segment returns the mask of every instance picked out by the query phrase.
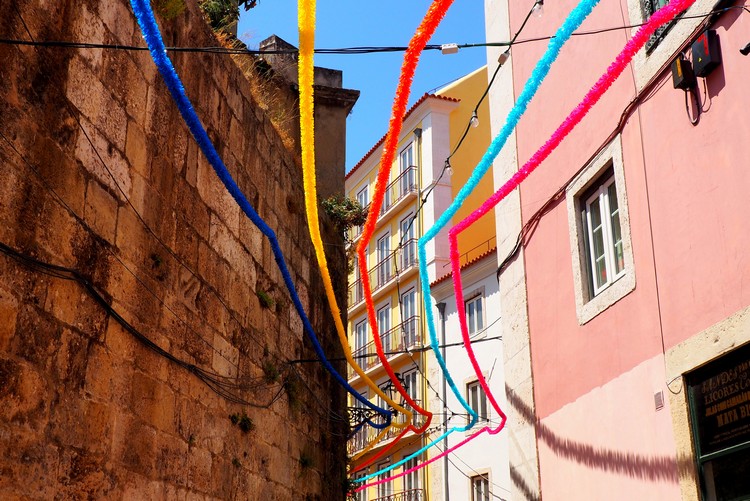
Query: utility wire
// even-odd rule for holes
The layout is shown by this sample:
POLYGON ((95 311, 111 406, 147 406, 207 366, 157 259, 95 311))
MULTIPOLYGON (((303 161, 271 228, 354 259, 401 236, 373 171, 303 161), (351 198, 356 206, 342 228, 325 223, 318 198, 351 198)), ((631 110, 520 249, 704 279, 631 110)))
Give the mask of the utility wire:
MULTIPOLYGON (((69 114, 74 118, 98 159, 127 203, 145 228, 179 264, 197 279, 197 274, 164 242, 148 224, 131 202, 97 149, 83 126, 76 113, 68 109, 69 114)), ((114 258, 163 306, 181 323, 192 332, 215 352, 238 370, 238 366, 210 344, 188 324, 185 320, 180 317, 137 275, 115 254, 110 251, 114 258)), ((41 185, 54 196, 58 203, 66 209, 79 223, 90 231, 92 231, 79 215, 75 213, 60 196, 44 182, 40 172, 19 152, 10 140, 0 132, 0 137, 5 140, 26 165, 33 171, 40 180, 41 185)), ((213 294, 232 319, 242 328, 244 334, 252 332, 243 327, 242 323, 228 306, 216 289, 211 284, 205 283, 206 288, 213 294)), ((330 409, 325 407, 319 399, 315 398, 316 403, 324 409, 324 415, 332 419, 349 423, 348 419, 330 409)), ((16 12, 32 43, 24 41, 26 45, 37 45, 33 41, 33 37, 17 7, 16 12)), ((289 366, 290 370, 295 373, 297 380, 302 382, 306 389, 314 394, 304 378, 300 376, 295 367, 289 366)), ((261 341, 250 335, 250 339, 260 346, 265 346, 261 341)))
POLYGON ((108 315, 117 321, 121 327, 131 334, 143 345, 152 351, 190 372, 200 379, 213 391, 230 402, 257 408, 269 408, 279 397, 283 390, 283 385, 267 404, 258 404, 242 398, 235 390, 247 390, 249 385, 232 382, 233 378, 221 375, 201 368, 185 361, 168 352, 138 330, 115 310, 91 282, 75 269, 49 263, 24 254, 0 241, 0 252, 26 266, 35 270, 53 277, 76 282, 81 285, 88 295, 94 299, 105 311, 108 315))
MULTIPOLYGON (((7 38, 0 38, 0 44, 19 45, 60 48, 89 49, 104 49, 134 51, 148 51, 148 47, 123 44, 113 44, 67 41, 32 41, 7 38)), ((197 47, 179 46, 166 47, 167 52, 219 54, 242 55, 297 55, 299 50, 293 49, 269 50, 250 49, 245 47, 235 48, 230 48, 218 46, 197 47)), ((313 50, 317 54, 340 55, 351 55, 400 52, 406 51, 407 46, 353 46, 337 48, 320 48, 313 50)), ((455 44, 460 49, 494 47, 507 47, 553 39, 555 35, 517 40, 455 44)), ((571 36, 587 36, 644 26, 644 22, 599 29, 574 32, 571 36)), ((706 13, 680 17, 677 21, 704 17, 708 15, 719 15, 730 10, 737 9, 748 10, 746 5, 739 5, 710 10, 706 13)), ((445 44, 429 44, 423 49, 429 51, 441 51, 445 44)))

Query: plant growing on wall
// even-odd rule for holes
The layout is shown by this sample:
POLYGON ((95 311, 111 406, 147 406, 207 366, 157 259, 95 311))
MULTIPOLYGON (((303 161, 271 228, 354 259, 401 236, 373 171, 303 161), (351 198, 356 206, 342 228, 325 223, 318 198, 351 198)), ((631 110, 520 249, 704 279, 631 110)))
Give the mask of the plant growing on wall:
MULTIPOLYGON (((201 0, 200 6, 206 14, 213 29, 218 32, 227 32, 229 28, 235 25, 239 19, 240 9, 238 8, 243 7, 246 12, 257 5, 258 0, 201 0)), ((173 2, 178 0, 169 0, 173 2)))
POLYGON ((251 418, 249 417, 243 412, 242 414, 236 413, 229 416, 230 420, 234 425, 238 426, 243 433, 248 433, 254 429, 255 425, 251 418))
POLYGON ((368 211, 356 200, 340 195, 334 195, 322 201, 321 205, 325 213, 330 217, 337 228, 341 231, 345 232, 354 226, 358 226, 362 225, 366 222, 368 211))

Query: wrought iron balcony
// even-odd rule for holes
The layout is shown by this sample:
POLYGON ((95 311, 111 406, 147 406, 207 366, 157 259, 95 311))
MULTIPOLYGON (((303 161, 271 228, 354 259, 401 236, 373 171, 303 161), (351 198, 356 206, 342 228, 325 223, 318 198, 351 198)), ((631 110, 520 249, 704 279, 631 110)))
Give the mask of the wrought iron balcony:
MULTIPOLYGON (((406 241, 397 249, 382 260, 374 267, 368 270, 368 274, 373 293, 383 287, 399 274, 403 273, 416 267, 418 263, 417 256, 417 239, 411 239, 406 241)), ((348 306, 350 309, 362 302, 364 299, 363 287, 361 277, 349 285, 348 294, 348 306)))
MULTIPOLYGON (((378 438, 381 430, 365 425, 357 431, 354 435, 350 437, 347 443, 347 447, 348 455, 351 456, 362 450, 378 438)), ((410 410, 413 414, 413 424, 417 427, 423 426, 425 417, 415 411, 405 402, 402 400, 399 404, 410 410)), ((379 440, 379 443, 388 441, 396 437, 402 432, 402 428, 391 427, 379 440)), ((415 398, 415 403, 421 407, 421 400, 415 398)), ((390 396, 395 398, 395 394, 390 396)))
POLYGON ((380 211, 380 215, 382 215, 408 195, 417 191, 417 166, 411 166, 406 169, 392 182, 387 186, 380 211))
MULTIPOLYGON (((381 216, 409 195, 418 191, 418 168, 415 166, 411 166, 406 169, 393 181, 386 187, 382 204, 378 215, 381 216)), ((363 226, 355 226, 349 229, 348 239, 352 242, 362 234, 363 226)), ((369 211, 370 206, 369 204, 364 208, 369 211)))
MULTIPOLYGON (((381 341, 383 346, 383 351, 387 354, 391 352, 414 348, 421 345, 422 341, 421 328, 419 317, 415 315, 407 319, 400 324, 386 332, 380 334, 381 341)), ((364 346, 356 349, 353 353, 354 358, 363 370, 367 370, 379 364, 380 360, 378 356, 374 340, 364 346)), ((354 376, 354 372, 350 367, 349 372, 349 378, 354 376)))
POLYGON ((427 500, 424 489, 410 489, 391 494, 375 498, 373 501, 423 501, 427 500))

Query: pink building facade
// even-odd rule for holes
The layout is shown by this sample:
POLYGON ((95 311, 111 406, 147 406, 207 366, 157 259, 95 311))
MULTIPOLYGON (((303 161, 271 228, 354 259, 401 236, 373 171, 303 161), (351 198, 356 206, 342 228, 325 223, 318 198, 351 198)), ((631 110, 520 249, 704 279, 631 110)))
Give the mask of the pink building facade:
MULTIPOLYGON (((750 499, 750 230, 748 210, 750 179, 748 84, 750 58, 739 51, 750 42, 750 14, 739 2, 696 1, 677 21, 654 37, 586 118, 530 177, 498 207, 496 215, 503 323, 506 382, 511 418, 508 426, 513 499, 586 500, 664 499, 717 500, 750 499), (692 50, 719 49, 721 62, 685 90, 674 88, 671 62, 684 53, 680 76, 688 65, 699 71, 707 56, 692 50), (520 231, 525 228, 523 244, 515 254, 511 253, 520 231), (717 37, 703 35, 710 28, 717 37)), ((494 167, 496 189, 548 139, 614 59, 636 28, 625 28, 573 37, 565 46, 494 167)), ((546 48, 546 40, 515 45, 490 92, 493 136, 500 130, 508 111, 546 48)), ((579 32, 641 24, 663 0, 601 0, 579 32)), ((534 2, 486 0, 487 40, 493 42, 507 40, 519 27, 534 2)), ((577 3, 572 0, 545 3, 543 18, 531 18, 518 40, 550 36, 577 3)), ((487 51, 491 76, 501 49, 491 48, 487 51)))

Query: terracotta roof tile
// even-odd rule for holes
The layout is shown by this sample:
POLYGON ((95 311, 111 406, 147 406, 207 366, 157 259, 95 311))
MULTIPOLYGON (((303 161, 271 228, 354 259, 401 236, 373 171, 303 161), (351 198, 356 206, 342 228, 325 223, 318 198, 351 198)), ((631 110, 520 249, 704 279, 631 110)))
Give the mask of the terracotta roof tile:
MULTIPOLYGON (((467 262, 461 266, 461 271, 468 267, 481 260, 497 252, 497 248, 495 247, 479 255, 473 259, 467 262)), ((452 271, 430 283, 431 287, 440 283, 446 280, 452 276, 452 271)))

